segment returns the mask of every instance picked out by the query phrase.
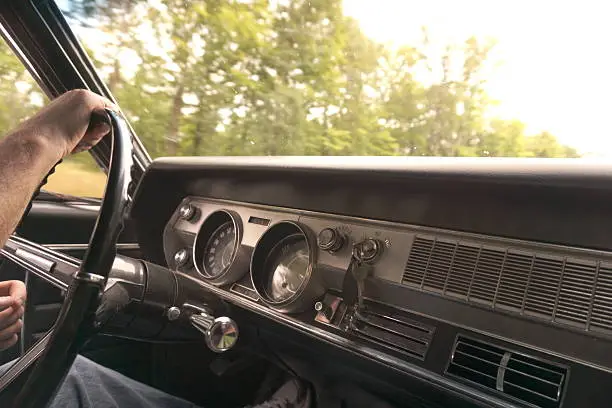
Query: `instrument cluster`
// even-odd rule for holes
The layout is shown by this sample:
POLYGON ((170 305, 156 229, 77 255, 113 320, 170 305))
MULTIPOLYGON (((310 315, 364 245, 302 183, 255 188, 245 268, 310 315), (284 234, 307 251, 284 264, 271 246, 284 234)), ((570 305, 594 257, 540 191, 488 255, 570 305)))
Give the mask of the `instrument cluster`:
POLYGON ((346 273, 356 259, 372 266, 372 277, 400 282, 408 252, 399 249, 407 239, 406 234, 389 228, 381 228, 365 220, 345 219, 336 216, 195 197, 187 197, 179 206, 167 225, 164 235, 164 246, 168 264, 178 270, 197 276, 213 285, 220 287, 284 313, 296 313, 322 306, 316 302, 325 298, 325 293, 332 288, 342 293, 346 273))

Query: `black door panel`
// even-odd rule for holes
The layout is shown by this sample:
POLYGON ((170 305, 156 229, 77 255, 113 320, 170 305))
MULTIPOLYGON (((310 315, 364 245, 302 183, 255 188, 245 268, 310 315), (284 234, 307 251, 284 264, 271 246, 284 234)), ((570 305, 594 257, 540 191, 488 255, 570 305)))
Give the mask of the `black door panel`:
MULTIPOLYGON (((17 232, 21 236, 77 258, 82 258, 88 245, 89 239, 98 215, 99 205, 92 200, 82 201, 58 200, 36 201, 17 232)), ((6 260, 2 260, 0 264, 0 280, 17 279, 26 280, 28 295, 24 324, 23 341, 26 349, 42 335, 51 328, 57 317, 63 300, 61 291, 31 274, 27 275, 23 269, 6 260)), ((120 237, 117 249, 120 254, 140 259, 141 253, 129 223, 120 237)), ((4 363, 17 356, 20 350, 18 345, 0 354, 0 364, 4 363)))
MULTIPOLYGON (((98 214, 99 205, 91 202, 65 201, 39 201, 34 203, 28 215, 18 230, 18 234, 40 244, 87 244, 98 214)), ((134 244, 136 239, 129 221, 119 239, 119 243, 127 243, 134 244)))

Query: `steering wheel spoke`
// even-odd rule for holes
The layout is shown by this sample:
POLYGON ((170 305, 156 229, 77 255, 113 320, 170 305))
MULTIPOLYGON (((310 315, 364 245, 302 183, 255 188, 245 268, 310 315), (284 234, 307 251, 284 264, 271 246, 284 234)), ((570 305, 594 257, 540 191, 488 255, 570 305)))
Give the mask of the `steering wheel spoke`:
POLYGON ((74 275, 79 270, 80 260, 50 249, 21 237, 13 235, 9 239, 5 245, 0 251, 1 255, 63 291, 67 290, 74 275))

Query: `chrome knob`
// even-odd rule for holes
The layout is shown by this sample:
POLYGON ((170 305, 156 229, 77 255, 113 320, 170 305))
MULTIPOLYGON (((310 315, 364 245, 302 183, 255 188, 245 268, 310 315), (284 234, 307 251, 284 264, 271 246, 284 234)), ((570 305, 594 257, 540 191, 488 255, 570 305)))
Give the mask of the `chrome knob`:
POLYGON ((181 309, 175 306, 172 306, 167 310, 166 315, 169 321, 174 321, 176 320, 180 317, 181 313, 181 309))
POLYGON ((184 248, 177 251, 174 255, 174 260, 176 267, 179 267, 184 265, 188 262, 189 258, 189 252, 184 248))
POLYGON ((341 249, 344 244, 345 240, 344 235, 334 228, 325 228, 320 231, 317 237, 317 243, 319 248, 323 250, 327 251, 331 253, 336 252, 341 249))
POLYGON ((205 312, 201 313, 192 315, 190 319, 191 324, 204 335, 206 344, 211 351, 218 353, 224 352, 232 348, 237 343, 239 332, 237 324, 231 319, 227 317, 220 317, 216 318, 205 312))
POLYGON ((379 258, 382 253, 384 248, 384 244, 380 241, 372 238, 368 238, 354 245, 353 250, 353 257, 357 259, 358 261, 371 264, 375 262, 379 258))
POLYGON ((191 204, 188 203, 183 205, 179 208, 179 215, 182 219, 189 220, 193 218, 196 212, 196 208, 191 204))

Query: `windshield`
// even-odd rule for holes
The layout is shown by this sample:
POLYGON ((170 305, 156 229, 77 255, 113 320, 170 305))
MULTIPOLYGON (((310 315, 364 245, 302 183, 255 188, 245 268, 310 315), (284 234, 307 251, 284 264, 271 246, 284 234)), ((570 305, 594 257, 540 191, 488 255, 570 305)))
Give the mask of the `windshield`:
POLYGON ((612 86, 606 79, 612 68, 612 61, 604 51, 611 33, 606 2, 451 0, 425 1, 394 0, 59 0, 57 1, 152 157, 182 155, 344 155, 566 157, 608 156, 611 142, 607 125, 607 96, 612 86))

